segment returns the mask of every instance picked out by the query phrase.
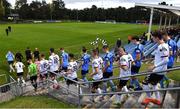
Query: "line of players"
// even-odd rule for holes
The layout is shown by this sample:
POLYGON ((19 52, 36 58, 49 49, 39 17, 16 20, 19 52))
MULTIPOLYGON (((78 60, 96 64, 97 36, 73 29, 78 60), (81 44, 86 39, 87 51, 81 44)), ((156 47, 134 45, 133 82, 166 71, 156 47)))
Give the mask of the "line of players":
MULTIPOLYGON (((90 77, 95 81, 99 80, 113 77, 113 64, 115 60, 118 65, 120 70, 119 77, 130 76, 138 73, 141 66, 141 62, 143 58, 143 46, 139 43, 139 39, 137 37, 133 37, 133 41, 137 46, 134 51, 132 55, 127 53, 123 47, 118 48, 116 60, 114 57, 114 54, 109 51, 108 45, 104 45, 102 49, 105 53, 105 55, 102 59, 99 55, 99 49, 93 49, 91 57, 87 52, 87 50, 84 46, 82 49, 83 54, 80 63, 75 60, 73 54, 69 54, 65 52, 63 48, 61 48, 61 53, 60 57, 56 54, 54 48, 50 48, 50 55, 48 60, 45 59, 45 55, 41 54, 39 62, 36 58, 34 64, 32 58, 28 58, 28 70, 30 75, 30 79, 36 91, 37 88, 37 77, 39 72, 41 80, 45 80, 47 77, 48 71, 58 73, 63 71, 63 74, 73 80, 78 81, 77 71, 81 65, 81 72, 82 78, 85 82, 88 81, 87 74, 89 73, 90 77), (89 71, 90 62, 92 65, 92 72, 89 71)), ((149 67, 149 70, 154 71, 159 71, 166 70, 168 66, 168 68, 172 68, 174 61, 176 50, 176 45, 175 43, 166 32, 161 32, 157 31, 152 34, 154 42, 159 44, 158 48, 154 52, 155 54, 154 65, 149 67)), ((116 88, 116 86, 112 80, 108 81, 110 84, 112 91, 123 91, 128 92, 127 84, 130 79, 130 85, 133 86, 135 90, 149 90, 149 84, 153 84, 153 89, 158 89, 157 85, 161 80, 161 87, 164 88, 163 80, 169 80, 164 74, 152 74, 147 76, 143 82, 143 85, 141 86, 137 78, 124 78, 120 79, 119 83, 116 88)), ((17 71, 18 81, 22 80, 25 85, 25 83, 22 77, 24 71, 23 68, 25 67, 21 59, 17 58, 16 57, 16 61, 14 65, 17 71)), ((101 82, 96 82, 92 84, 92 93, 107 93, 107 82, 103 82, 103 90, 100 89, 101 82)), ((9 59, 13 53, 9 52, 6 56, 10 65, 13 62, 9 59)), ((116 103, 119 103, 121 100, 121 95, 116 95, 116 103)), ((159 92, 155 92, 156 98, 160 101, 160 96, 159 92)), ((66 80, 68 86, 71 84, 76 84, 70 80, 66 80)), ((55 77, 52 73, 51 77, 54 81, 56 83, 55 77)), ((148 96, 151 97, 151 93, 147 93, 148 96)), ((55 85, 54 88, 58 88, 58 85, 55 85)), ((102 98, 103 100, 103 95, 102 98)))

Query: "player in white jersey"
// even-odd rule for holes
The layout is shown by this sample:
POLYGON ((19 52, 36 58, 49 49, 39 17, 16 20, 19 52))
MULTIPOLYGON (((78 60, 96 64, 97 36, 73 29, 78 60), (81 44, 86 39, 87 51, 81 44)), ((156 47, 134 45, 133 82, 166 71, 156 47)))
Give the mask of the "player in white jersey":
MULTIPOLYGON (((78 81, 77 76, 78 65, 76 61, 74 61, 74 55, 73 54, 69 54, 69 59, 70 61, 67 68, 67 72, 65 72, 66 76, 71 79, 77 81, 78 81)), ((74 82, 68 79, 67 78, 67 82, 66 80, 68 86, 71 84, 76 84, 74 82)))
POLYGON ((48 76, 48 72, 49 64, 48 60, 45 59, 45 55, 43 54, 41 54, 40 66, 39 67, 40 78, 43 83, 44 86, 45 84, 45 82, 48 76))
POLYGON ((58 55, 54 53, 54 48, 51 48, 50 51, 51 56, 49 58, 49 62, 50 70, 51 72, 55 72, 58 73, 59 68, 60 64, 59 59, 60 59, 58 55))
MULTIPOLYGON (((124 48, 120 47, 119 49, 118 47, 118 53, 120 57, 119 62, 120 72, 119 77, 123 77, 130 76, 131 74, 131 67, 133 63, 134 65, 134 62, 133 57, 129 54, 126 53, 124 48)), ((119 92, 122 91, 128 92, 127 86, 126 85, 128 81, 130 78, 128 77, 126 78, 122 78, 120 79, 117 91, 119 92)), ((121 103, 121 95, 116 95, 116 99, 115 104, 121 103)))
MULTIPOLYGON (((157 31, 152 34, 154 42, 158 43, 159 45, 157 49, 155 50, 155 54, 154 65, 149 67, 149 70, 155 72, 167 70, 168 59, 169 55, 169 48, 168 44, 167 44, 163 41, 163 37, 160 32, 157 32, 157 31)), ((164 73, 153 73, 155 74, 151 74, 147 77, 146 78, 143 82, 143 89, 145 90, 149 90, 149 86, 148 85, 149 83, 153 85, 153 89, 156 90, 158 89, 157 83, 159 83, 163 77, 164 75, 164 73)), ((159 92, 155 92, 156 98, 157 99, 159 104, 160 104, 160 96, 159 92)), ((151 97, 151 94, 149 93, 146 94, 148 95, 146 96, 151 97)))
MULTIPOLYGON (((79 86, 80 85, 78 85, 73 81, 78 81, 77 74, 78 69, 78 65, 76 61, 74 59, 74 55, 70 53, 69 56, 69 61, 71 62, 68 63, 67 72, 65 72, 65 74, 68 78, 67 80, 66 78, 66 83, 68 87, 68 89, 70 85, 73 84, 77 86, 77 90, 79 86)), ((81 86, 80 88, 80 93, 82 93, 81 86)))
POLYGON ((24 69, 25 65, 17 59, 17 61, 14 65, 16 70, 18 79, 17 78, 18 82, 19 84, 21 80, 25 86, 25 81, 23 77, 24 69))
POLYGON ((51 72, 53 72, 58 73, 59 71, 60 62, 59 61, 59 57, 56 53, 55 55, 54 48, 50 48, 50 52, 51 56, 49 57, 49 61, 50 75, 53 82, 54 82, 53 87, 53 88, 58 89, 59 89, 60 86, 59 86, 57 81, 56 78, 55 74, 51 72))
MULTIPOLYGON (((94 49, 92 52, 93 59, 92 62, 92 73, 90 75, 93 79, 94 81, 101 80, 103 77, 102 67, 103 63, 103 60, 100 56, 99 58, 99 53, 97 49, 94 49)), ((94 82, 92 86, 92 93, 96 93, 94 92, 98 91, 96 92, 101 93, 102 92, 100 88, 99 89, 99 84, 100 86, 101 82, 94 82)))

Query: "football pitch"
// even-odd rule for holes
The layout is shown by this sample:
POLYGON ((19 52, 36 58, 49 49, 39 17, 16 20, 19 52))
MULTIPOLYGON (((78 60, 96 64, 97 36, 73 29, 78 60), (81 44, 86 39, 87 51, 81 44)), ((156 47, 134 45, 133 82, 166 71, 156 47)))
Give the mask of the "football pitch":
MULTIPOLYGON (((8 63, 6 62, 5 55, 10 49, 14 54, 19 51, 24 55, 24 52, 27 47, 30 47, 32 51, 37 47, 41 53, 45 53, 48 58, 49 48, 53 47, 56 49, 56 53, 59 53, 59 48, 64 47, 68 53, 73 53, 80 56, 82 46, 86 46, 89 50, 94 47, 88 43, 96 39, 96 37, 107 40, 108 44, 112 47, 115 43, 118 38, 121 38, 123 44, 127 44, 127 35, 141 35, 142 33, 147 31, 148 25, 132 24, 109 24, 87 23, 75 23, 71 22, 69 23, 56 23, 34 24, 6 24, 0 25, 0 74, 8 74, 8 63), (5 33, 5 28, 10 25, 12 28, 12 32, 7 37, 5 33)), ((15 106, 20 102, 24 101, 25 104, 34 102, 34 100, 37 100, 36 104, 29 106, 25 106, 22 102, 19 107, 24 108, 28 107, 29 108, 54 108, 65 107, 69 107, 64 103, 56 104, 59 102, 52 99, 44 97, 40 97, 38 100, 37 97, 21 97, 6 103, 1 104, 0 108, 14 107, 19 108, 15 106), (49 103, 47 100, 45 99, 49 99, 49 103), (57 104, 57 106, 55 107, 54 106, 57 104)), ((180 81, 179 70, 169 75, 170 78, 180 81)), ((3 75, 0 79, 0 84, 3 84, 5 80, 3 75)), ((143 65, 141 71, 146 70, 148 65, 143 65)), ((115 76, 119 75, 118 69, 115 69, 115 76)), ((154 25, 153 30, 159 27, 154 25)), ((15 73, 11 73, 12 77, 16 75, 15 73)), ((25 55, 24 60, 25 62, 25 55)))
MULTIPOLYGON (((10 50, 14 53, 14 54, 19 51, 24 55, 25 54, 24 52, 27 47, 30 47, 32 51, 37 47, 40 51, 41 53, 45 53, 47 57, 48 55, 49 57, 49 48, 53 47, 56 49, 56 53, 59 53, 59 48, 64 47, 67 52, 69 53, 73 53, 76 55, 80 56, 82 46, 86 46, 89 50, 90 49, 94 47, 89 43, 94 40, 98 37, 107 40, 108 44, 112 46, 113 46, 118 38, 122 38, 121 39, 124 45, 125 44, 127 43, 127 36, 130 35, 141 35, 142 33, 147 31, 148 25, 132 24, 110 24, 92 23, 88 22, 84 23, 70 22, 65 22, 63 23, 55 23, 33 24, 1 24, 0 27, 0 74, 8 74, 8 65, 6 61, 5 56, 9 49, 10 50), (12 28, 12 32, 8 34, 10 36, 6 36, 5 32, 5 28, 6 28, 10 25, 12 28)), ((4 80, 1 76, 0 81, 2 84, 4 80)), ((159 27, 154 25, 153 30, 158 28, 159 27)), ((25 55, 24 57, 24 62, 25 60, 25 55)), ((15 75, 14 73, 10 75, 15 75)))

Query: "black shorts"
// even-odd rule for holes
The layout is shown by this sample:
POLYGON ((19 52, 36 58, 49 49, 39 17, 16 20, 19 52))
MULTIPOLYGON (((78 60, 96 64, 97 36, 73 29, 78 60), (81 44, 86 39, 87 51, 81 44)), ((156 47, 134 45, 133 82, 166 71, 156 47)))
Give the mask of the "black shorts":
POLYGON ((101 81, 99 82, 93 82, 92 87, 93 89, 97 89, 101 83, 101 81))
POLYGON ((37 75, 35 76, 31 76, 30 78, 31 82, 34 81, 38 80, 37 79, 37 75))
POLYGON ((103 76, 104 79, 109 78, 113 76, 113 72, 105 72, 104 71, 103 76))
POLYGON ((153 85, 157 85, 157 83, 158 83, 163 79, 164 75, 152 74, 149 76, 148 75, 147 82, 153 85))
POLYGON ((66 73, 68 68, 66 67, 62 67, 62 71, 63 69, 66 73))
POLYGON ((88 71, 82 70, 81 71, 81 75, 85 75, 90 71, 86 70, 88 71))
POLYGON ((46 78, 47 80, 48 76, 48 73, 44 74, 40 74, 40 78, 46 78))
POLYGON ((119 80, 119 87, 123 87, 126 86, 126 85, 128 81, 129 80, 119 80))
POLYGON ((133 75, 139 73, 140 67, 134 66, 134 64, 131 68, 131 74, 133 75))
POLYGON ((21 73, 17 73, 18 78, 19 77, 22 77, 23 76, 23 72, 19 72, 21 73))
POLYGON ((68 86, 72 84, 76 84, 74 81, 77 81, 79 80, 76 78, 72 80, 75 80, 73 81, 71 80, 67 79, 66 83, 68 86))
POLYGON ((8 63, 9 65, 14 63, 14 61, 8 61, 8 63))

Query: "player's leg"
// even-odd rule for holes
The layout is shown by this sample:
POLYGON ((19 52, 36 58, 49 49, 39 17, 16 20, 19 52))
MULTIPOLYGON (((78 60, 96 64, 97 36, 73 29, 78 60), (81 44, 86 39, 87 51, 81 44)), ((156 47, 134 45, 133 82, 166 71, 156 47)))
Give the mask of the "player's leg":
MULTIPOLYGON (((128 92, 128 90, 126 86, 126 85, 128 81, 129 80, 120 80, 117 88, 117 92, 119 92, 123 91, 128 92)), ((121 95, 120 94, 116 94, 115 100, 115 104, 120 104, 121 102, 121 95)))

